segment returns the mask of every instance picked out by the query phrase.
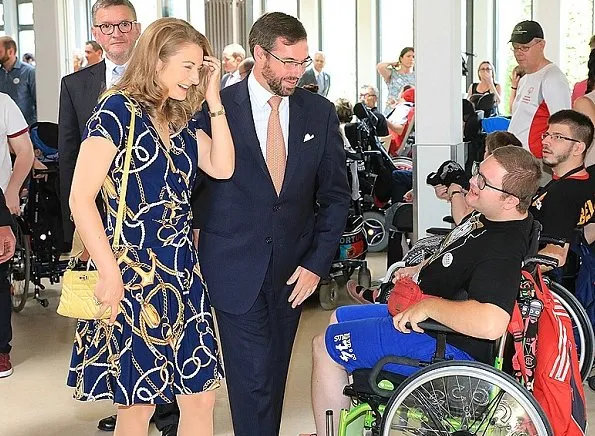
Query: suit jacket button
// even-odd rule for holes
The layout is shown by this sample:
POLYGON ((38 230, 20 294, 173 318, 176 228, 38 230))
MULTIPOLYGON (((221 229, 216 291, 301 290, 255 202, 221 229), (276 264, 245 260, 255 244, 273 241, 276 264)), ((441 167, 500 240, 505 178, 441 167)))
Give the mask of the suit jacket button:
POLYGON ((265 241, 267 244, 271 244, 273 241, 272 237, 266 237, 265 241))
POLYGON ((278 205, 276 205, 273 207, 273 211, 276 212, 280 210, 282 208, 278 205))

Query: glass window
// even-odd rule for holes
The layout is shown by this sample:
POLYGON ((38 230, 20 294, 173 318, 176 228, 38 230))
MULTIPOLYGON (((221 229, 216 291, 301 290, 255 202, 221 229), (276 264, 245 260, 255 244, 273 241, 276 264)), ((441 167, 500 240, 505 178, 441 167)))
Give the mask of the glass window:
POLYGON ((205 6, 204 2, 194 1, 190 1, 190 16, 189 22, 197 29, 202 33, 206 32, 205 31, 205 6))
POLYGON ((162 8, 162 17, 173 17, 188 20, 188 7, 187 0, 164 0, 162 8))
POLYGON ((357 94, 356 83, 356 0, 321 0, 323 23, 340 23, 345 32, 339 32, 335 26, 322 26, 322 49, 326 57, 325 71, 331 76, 331 84, 328 96, 329 100, 333 101, 341 97, 349 98, 352 102, 357 94))
POLYGON ((25 2, 21 0, 18 5, 18 21, 19 25, 33 25, 33 5, 32 1, 25 2))
MULTIPOLYGON (((413 46, 414 33, 413 26, 414 17, 413 6, 413 0, 403 0, 399 1, 389 0, 380 0, 380 20, 378 32, 378 36, 380 44, 380 59, 377 61, 397 61, 401 50, 405 47, 413 46)), ((382 78, 380 78, 381 87, 380 88, 381 102, 378 103, 380 107, 384 107, 386 96, 388 92, 386 84, 382 78)))
POLYGON ((593 1, 577 0, 565 0, 561 2, 561 11, 560 15, 562 35, 561 38, 561 57, 562 61, 560 66, 567 77, 571 88, 577 82, 587 79, 588 69, 587 64, 590 50, 588 45, 590 37, 593 33, 593 1))
POLYGON ((21 30, 18 34, 18 50, 21 58, 23 53, 35 53, 34 30, 21 30))
POLYGON ((298 15, 297 0, 266 0, 266 12, 278 11, 297 17, 298 15))
POLYGON ((161 16, 157 8, 157 2, 154 0, 150 1, 146 0, 131 0, 131 1, 135 8, 137 15, 137 20, 141 25, 141 29, 144 30, 150 24, 154 21, 161 16))
POLYGON ((3 2, 0 0, 0 29, 4 30, 4 9, 3 2))
POLYGON ((497 82, 501 84, 503 99, 503 103, 500 107, 500 112, 505 115, 510 114, 509 107, 511 76, 511 72, 517 64, 508 42, 514 25, 521 21, 532 19, 533 7, 533 0, 497 0, 496 5, 497 12, 495 30, 496 49, 495 58, 495 63, 497 82))

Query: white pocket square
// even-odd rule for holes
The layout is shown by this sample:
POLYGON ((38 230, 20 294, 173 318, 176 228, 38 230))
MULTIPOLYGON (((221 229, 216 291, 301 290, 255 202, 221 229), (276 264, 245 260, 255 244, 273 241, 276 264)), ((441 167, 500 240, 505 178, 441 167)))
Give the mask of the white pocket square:
POLYGON ((314 138, 314 135, 308 133, 308 134, 305 135, 303 143, 304 142, 306 142, 314 138))

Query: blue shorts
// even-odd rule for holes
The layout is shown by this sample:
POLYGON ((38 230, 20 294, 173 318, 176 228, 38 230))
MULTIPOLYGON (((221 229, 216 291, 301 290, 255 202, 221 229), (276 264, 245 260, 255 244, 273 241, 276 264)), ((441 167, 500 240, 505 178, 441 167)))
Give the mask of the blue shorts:
MULTIPOLYGON (((429 335, 413 332, 406 334, 399 331, 394 327, 392 317, 389 315, 387 305, 375 304, 357 305, 340 307, 336 312, 338 323, 330 325, 326 330, 325 339, 327 351, 332 358, 350 373, 357 369, 372 368, 379 360, 388 355, 392 355, 430 361, 436 350, 436 340, 429 335)), ((447 343, 446 350, 446 357, 457 360, 475 360, 465 352, 447 343)), ((415 372, 421 368, 402 365, 390 364, 383 369, 407 376, 415 372)))

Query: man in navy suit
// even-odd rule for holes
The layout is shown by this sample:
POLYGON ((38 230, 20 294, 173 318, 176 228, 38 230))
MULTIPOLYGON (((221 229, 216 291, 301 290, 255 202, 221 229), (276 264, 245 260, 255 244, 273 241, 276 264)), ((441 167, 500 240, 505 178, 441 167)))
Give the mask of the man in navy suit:
POLYGON ((201 267, 217 317, 222 346, 235 436, 271 436, 279 433, 286 378, 293 344, 301 312, 301 305, 315 290, 321 277, 327 276, 345 225, 350 198, 342 139, 334 106, 327 99, 297 87, 298 80, 311 61, 308 55, 307 34, 302 24, 294 17, 274 11, 259 18, 250 30, 249 45, 256 64, 248 78, 223 90, 221 94, 235 146, 236 159, 235 172, 231 179, 223 181, 205 179, 196 207, 200 230, 199 257, 201 267))

